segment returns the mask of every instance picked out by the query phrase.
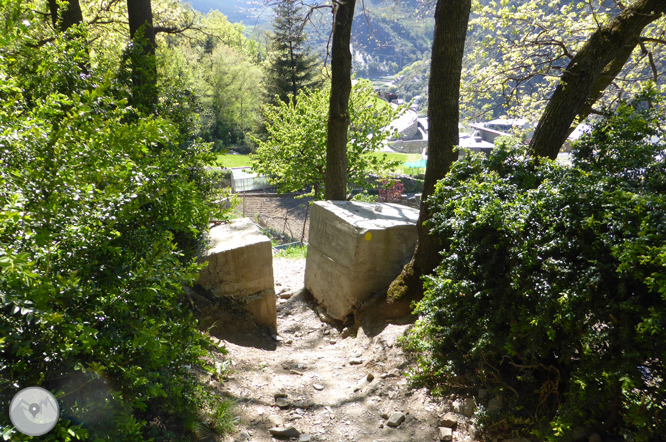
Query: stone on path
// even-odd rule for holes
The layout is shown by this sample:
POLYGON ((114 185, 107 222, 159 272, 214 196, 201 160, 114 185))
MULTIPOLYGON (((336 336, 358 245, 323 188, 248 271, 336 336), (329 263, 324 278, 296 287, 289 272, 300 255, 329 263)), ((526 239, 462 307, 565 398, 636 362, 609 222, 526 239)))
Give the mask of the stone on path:
MULTIPOLYGON (((272 259, 272 246, 269 238, 261 233, 258 227, 248 218, 240 218, 211 228, 208 234, 208 249, 201 259, 209 264, 199 272, 198 284, 209 292, 216 298, 230 298, 243 305, 257 323, 277 330, 277 321, 272 259)), ((204 312, 202 326, 207 328, 206 316, 214 316, 213 312, 204 312)))
POLYGON ((352 365, 359 365, 363 364, 363 359, 359 358, 353 358, 349 360, 349 364, 352 365))
POLYGON ((444 416, 440 418, 438 423, 440 427, 444 427, 448 428, 455 429, 457 424, 457 416, 453 413, 448 412, 444 416))
POLYGON ((284 425, 284 420, 281 416, 277 415, 270 415, 268 418, 269 423, 273 426, 276 427, 280 427, 284 425))
POLYGON ((305 287, 334 319, 343 321, 373 293, 386 288, 401 271, 403 267, 412 257, 417 237, 416 223, 420 212, 415 209, 394 204, 341 201, 318 201, 312 205, 308 249, 305 273, 305 287))
POLYGON ((246 442, 250 440, 250 436, 247 430, 242 430, 235 440, 235 442, 246 442))
POLYGON ((311 442, 311 436, 308 434, 301 434, 298 440, 298 442, 311 442))
POLYGON ((442 441, 452 441, 452 429, 447 427, 439 427, 438 430, 439 440, 442 441))
POLYGON ((394 428, 399 426, 400 424, 404 422, 405 418, 405 414, 401 412, 396 412, 392 414, 387 422, 387 425, 394 428))
POLYGON ((300 437, 300 432, 293 427, 275 427, 269 429, 270 434, 276 437, 290 438, 295 437, 300 437))
POLYGON ((313 388, 316 390, 321 391, 324 389, 324 386, 320 384, 313 384, 313 388))
POLYGON ((293 296, 293 292, 290 292, 286 291, 279 294, 279 298, 285 300, 289 299, 293 296))
POLYGON ((290 404, 289 400, 285 397, 276 397, 275 399, 275 403, 279 408, 284 409, 289 408, 290 404))

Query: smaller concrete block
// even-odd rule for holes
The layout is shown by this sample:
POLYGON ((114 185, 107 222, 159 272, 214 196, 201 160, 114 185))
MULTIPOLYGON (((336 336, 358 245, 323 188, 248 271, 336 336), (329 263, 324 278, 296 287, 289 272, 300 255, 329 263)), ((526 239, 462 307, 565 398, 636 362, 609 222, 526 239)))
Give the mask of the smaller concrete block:
POLYGON ((273 290, 264 290, 264 291, 253 296, 244 298, 246 309, 253 317, 257 324, 267 326, 277 331, 277 319, 276 302, 273 290))
POLYGON ((257 324, 277 329, 277 322, 272 261, 272 246, 269 238, 262 234, 258 227, 249 218, 241 218, 210 228, 207 240, 209 248, 200 259, 209 263, 200 271, 198 284, 217 298, 232 298, 246 309, 250 313, 257 324))

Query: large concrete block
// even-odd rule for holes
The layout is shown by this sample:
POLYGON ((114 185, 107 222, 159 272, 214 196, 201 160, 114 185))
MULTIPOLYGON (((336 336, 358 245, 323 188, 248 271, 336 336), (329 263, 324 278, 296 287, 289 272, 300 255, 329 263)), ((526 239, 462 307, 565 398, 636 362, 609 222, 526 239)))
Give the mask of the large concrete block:
POLYGON ((415 209, 395 204, 336 201, 315 202, 312 207, 305 275, 305 287, 327 310, 332 317, 342 321, 372 294, 388 287, 412 256, 417 240, 416 224, 419 212, 415 209))
POLYGON ((242 218, 211 228, 208 237, 208 249, 202 259, 209 264, 200 271, 198 283, 216 297, 229 297, 244 305, 258 324, 268 326, 277 330, 277 323, 272 260, 272 246, 269 238, 262 234, 258 227, 249 218, 242 218))

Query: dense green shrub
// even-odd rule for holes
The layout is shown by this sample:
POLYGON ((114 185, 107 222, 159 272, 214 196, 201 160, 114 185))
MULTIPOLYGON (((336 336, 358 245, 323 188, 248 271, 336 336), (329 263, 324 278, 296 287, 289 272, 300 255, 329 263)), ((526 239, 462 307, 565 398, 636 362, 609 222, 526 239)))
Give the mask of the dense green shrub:
MULTIPOLYGON (((159 427, 146 424, 157 415, 185 420, 204 405, 205 396, 194 374, 211 343, 196 327, 196 322, 182 299, 182 284, 192 281, 198 270, 191 245, 205 226, 212 211, 206 201, 204 165, 212 160, 204 145, 185 139, 178 126, 165 118, 142 116, 111 92, 112 74, 85 68, 85 51, 79 38, 60 36, 31 53, 30 66, 21 67, 30 78, 16 76, 18 57, 9 53, 9 47, 19 48, 21 35, 4 35, 6 47, 0 57, 0 203, 0 408, 7 410, 10 398, 21 388, 39 385, 56 393, 63 413, 57 426, 41 440, 83 440, 140 441, 159 436, 159 427)), ((7 413, 0 413, 0 432, 6 440, 28 440, 11 428, 7 413)))
POLYGON ((444 245, 442 262, 434 276, 427 278, 425 298, 416 306, 420 317, 408 341, 411 348, 421 353, 416 379, 437 386, 485 387, 504 398, 504 409, 489 422, 513 422, 506 429, 552 439, 570 435, 576 426, 601 433, 618 433, 630 440, 662 440, 666 423, 666 374, 663 364, 666 358, 666 148, 657 115, 623 105, 616 115, 598 124, 592 134, 578 144, 571 168, 544 159, 537 163, 519 148, 499 147, 488 160, 476 155, 467 155, 438 186, 432 202, 436 212, 432 224, 444 245))

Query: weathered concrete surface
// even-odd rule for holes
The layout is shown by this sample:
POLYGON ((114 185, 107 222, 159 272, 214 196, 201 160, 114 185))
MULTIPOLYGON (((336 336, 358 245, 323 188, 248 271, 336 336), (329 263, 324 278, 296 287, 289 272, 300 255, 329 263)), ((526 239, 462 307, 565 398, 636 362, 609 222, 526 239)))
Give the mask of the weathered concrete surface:
POLYGON ((334 319, 343 320, 374 293, 386 288, 400 272, 412 256, 417 240, 416 222, 418 218, 418 210, 396 204, 335 201, 314 202, 311 213, 309 240, 305 273, 305 287, 334 319))
POLYGON ((261 233, 258 227, 249 218, 242 218, 211 228, 208 237, 208 249, 201 259, 209 264, 200 271, 198 284, 217 298, 229 297, 242 304, 252 316, 257 324, 267 326, 277 330, 277 322, 272 261, 272 249, 270 239, 261 233))

